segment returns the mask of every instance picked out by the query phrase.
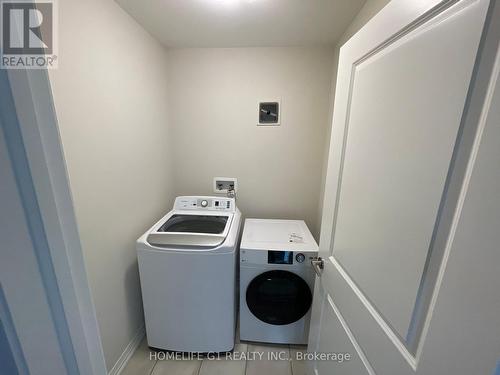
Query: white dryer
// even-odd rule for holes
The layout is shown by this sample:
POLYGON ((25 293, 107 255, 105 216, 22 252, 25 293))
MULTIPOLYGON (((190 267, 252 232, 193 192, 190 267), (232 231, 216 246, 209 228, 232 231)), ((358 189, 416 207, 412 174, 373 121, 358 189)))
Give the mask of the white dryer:
POLYGON ((241 224, 241 214, 236 206, 234 198, 183 196, 176 198, 173 210, 161 219, 137 241, 137 251, 145 318, 148 346, 160 349, 185 352, 222 352, 232 350, 235 342, 237 246, 241 224))
POLYGON ((315 274, 309 258, 317 256, 318 247, 304 221, 288 220, 246 219, 240 249, 240 339, 251 341, 291 344, 307 344, 313 289, 314 291, 315 274))

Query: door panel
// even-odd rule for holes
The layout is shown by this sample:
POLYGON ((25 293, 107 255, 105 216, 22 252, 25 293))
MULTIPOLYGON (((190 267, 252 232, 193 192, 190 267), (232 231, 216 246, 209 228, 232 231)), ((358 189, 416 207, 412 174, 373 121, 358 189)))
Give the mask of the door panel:
MULTIPOLYGON (((456 194, 449 193, 463 190, 464 178, 457 178, 470 166, 466 163, 455 165, 457 155, 470 155, 471 144, 462 142, 464 121, 478 49, 490 2, 486 0, 393 0, 357 34, 341 48, 320 242, 320 255, 324 260, 324 271, 315 290, 312 322, 312 329, 309 342, 310 350, 325 351, 354 351, 353 372, 386 375, 432 374, 419 372, 428 330, 446 263, 446 251, 457 217, 453 214, 460 203, 456 194)), ((317 361, 312 366, 317 374, 350 375, 350 368, 337 363, 317 361)))
POLYGON ((333 248, 334 256, 402 339, 406 337, 410 326, 413 311, 433 233, 464 106, 479 36, 463 26, 475 16, 470 11, 456 12, 450 10, 435 17, 353 66, 351 97, 346 120, 346 137, 339 198, 333 248))
POLYGON ((500 348, 500 276, 499 272, 500 258, 499 245, 500 241, 500 112, 500 50, 498 46, 500 31, 500 2, 496 2, 497 33, 495 42, 497 46, 496 60, 491 79, 481 112, 480 126, 473 150, 471 160, 473 167, 466 178, 467 188, 462 197, 462 203, 452 247, 450 251, 446 272, 443 276, 438 299, 434 308, 433 319, 423 351, 419 370, 423 374, 449 374, 450 364, 457 367, 454 374, 500 374, 499 360, 500 348))
MULTIPOLYGON (((342 375, 373 375, 373 371, 367 362, 357 343, 354 339, 352 335, 348 335, 344 327, 345 321, 329 295, 324 295, 321 310, 321 320, 320 324, 325 328, 320 336, 316 353, 334 353, 340 355, 348 354, 352 357, 346 361, 338 360, 337 364, 342 370, 342 375), (337 352, 340 346, 343 352, 337 352)), ((330 361, 319 361, 317 370, 320 374, 329 373, 330 361)))
MULTIPOLYGON (((57 374, 68 374, 64 358, 65 353, 56 326, 54 315, 47 292, 34 247, 32 237, 12 165, 11 157, 8 152, 6 135, 0 122, 0 173, 2 177, 0 185, 0 236, 1 240, 0 263, 0 320, 16 362, 17 371, 21 374, 28 373, 32 375, 57 374), (42 360, 50 357, 50 361, 42 360)), ((4 374, 1 362, 0 364, 0 374, 4 374)))
POLYGON ((398 336, 357 287, 345 272, 340 264, 332 257, 326 262, 322 281, 324 285, 331 285, 335 287, 332 297, 335 304, 345 320, 346 327, 350 330, 365 354, 367 361, 377 374, 390 374, 399 375, 410 374, 416 366, 416 359, 406 346, 404 340, 398 336))

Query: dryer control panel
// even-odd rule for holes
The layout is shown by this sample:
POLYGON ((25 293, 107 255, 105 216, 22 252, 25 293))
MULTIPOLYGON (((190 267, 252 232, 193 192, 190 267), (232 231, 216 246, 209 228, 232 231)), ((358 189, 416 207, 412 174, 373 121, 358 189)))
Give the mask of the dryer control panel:
POLYGON ((240 248, 240 262, 242 265, 249 264, 255 265, 282 266, 289 266, 302 267, 306 268, 310 267, 310 259, 318 254, 316 251, 309 251, 309 252, 282 250, 277 251, 273 250, 259 250, 240 248))
POLYGON ((214 211, 235 212, 235 202, 234 198, 211 197, 207 196, 182 196, 175 199, 174 209, 181 210, 201 210, 214 211))

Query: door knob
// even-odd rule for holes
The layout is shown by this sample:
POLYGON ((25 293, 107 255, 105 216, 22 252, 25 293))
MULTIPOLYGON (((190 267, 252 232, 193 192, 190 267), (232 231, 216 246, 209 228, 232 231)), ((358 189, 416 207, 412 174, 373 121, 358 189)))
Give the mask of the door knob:
POLYGON ((324 268, 324 260, 320 257, 315 257, 311 258, 311 264, 315 272, 318 277, 321 277, 322 271, 324 268))

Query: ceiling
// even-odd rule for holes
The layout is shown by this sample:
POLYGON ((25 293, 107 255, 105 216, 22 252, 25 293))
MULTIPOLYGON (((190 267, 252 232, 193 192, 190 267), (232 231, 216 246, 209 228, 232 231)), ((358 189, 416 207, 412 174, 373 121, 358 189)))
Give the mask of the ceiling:
POLYGON ((116 0, 118 4, 142 25, 148 31, 167 47, 231 47, 332 45, 340 38, 346 28, 365 2, 365 0, 146 0, 116 0))

